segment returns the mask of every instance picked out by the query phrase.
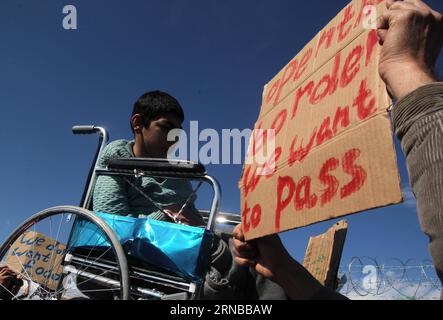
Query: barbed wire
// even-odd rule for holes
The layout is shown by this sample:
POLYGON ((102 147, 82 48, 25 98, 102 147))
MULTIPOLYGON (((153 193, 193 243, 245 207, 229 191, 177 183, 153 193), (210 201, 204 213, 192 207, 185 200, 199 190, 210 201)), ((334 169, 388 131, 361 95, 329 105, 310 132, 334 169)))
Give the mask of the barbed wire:
POLYGON ((350 298, 410 300, 416 300, 439 299, 442 287, 431 260, 426 260, 419 262, 412 259, 404 261, 397 258, 392 258, 383 262, 375 257, 353 257, 349 263, 341 266, 339 272, 339 291, 350 298))

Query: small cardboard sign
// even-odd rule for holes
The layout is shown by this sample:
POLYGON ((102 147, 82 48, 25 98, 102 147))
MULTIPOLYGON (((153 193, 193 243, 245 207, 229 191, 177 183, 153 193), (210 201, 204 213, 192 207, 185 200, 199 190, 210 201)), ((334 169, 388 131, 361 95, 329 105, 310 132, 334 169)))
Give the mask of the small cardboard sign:
POLYGON ((337 276, 348 227, 347 221, 341 221, 336 224, 325 233, 315 237, 310 238, 306 252, 303 265, 319 282, 325 286, 334 290, 336 289, 338 284, 337 280, 337 276))
POLYGON ((384 0, 354 0, 344 9, 293 59, 265 86, 261 111, 250 144, 239 186, 241 193, 242 224, 247 240, 281 232, 373 208, 399 203, 402 197, 390 121, 387 110, 391 104, 385 86, 378 73, 378 64, 381 47, 378 42, 376 30, 369 29, 387 8, 384 0))
POLYGON ((62 276, 62 268, 61 263, 63 260, 66 250, 66 246, 40 233, 32 231, 28 231, 23 234, 14 242, 9 251, 5 262, 11 269, 20 274, 27 279, 30 279, 43 286, 52 290, 56 290, 59 282, 62 276))

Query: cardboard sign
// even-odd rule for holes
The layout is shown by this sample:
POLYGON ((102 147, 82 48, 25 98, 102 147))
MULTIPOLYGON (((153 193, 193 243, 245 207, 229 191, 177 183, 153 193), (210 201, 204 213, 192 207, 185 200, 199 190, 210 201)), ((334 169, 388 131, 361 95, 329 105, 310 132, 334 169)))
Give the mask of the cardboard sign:
POLYGON ((6 263, 11 269, 20 274, 27 279, 30 279, 39 284, 52 290, 56 290, 62 275, 62 268, 61 263, 63 260, 66 249, 66 246, 38 232, 28 231, 22 235, 13 243, 6 259, 6 263))
POLYGON ((325 286, 334 290, 337 288, 337 276, 348 227, 347 221, 342 221, 336 224, 325 233, 315 237, 310 238, 306 252, 303 265, 319 282, 325 286))
POLYGON ((385 86, 378 73, 378 66, 380 50, 376 30, 367 29, 386 9, 385 0, 354 0, 344 9, 276 76, 265 86, 260 116, 255 126, 256 133, 252 136, 248 153, 240 182, 243 229, 248 240, 304 226, 377 207, 398 203, 402 201, 402 196, 390 121, 387 110, 391 104, 385 86), (265 163, 256 161, 260 156, 266 159, 265 163))

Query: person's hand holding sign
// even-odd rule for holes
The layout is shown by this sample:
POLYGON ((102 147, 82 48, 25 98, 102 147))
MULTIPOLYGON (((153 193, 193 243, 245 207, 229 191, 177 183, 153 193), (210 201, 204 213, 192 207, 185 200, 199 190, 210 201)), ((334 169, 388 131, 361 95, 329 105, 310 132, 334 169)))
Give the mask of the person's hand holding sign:
POLYGON ((255 268, 257 272, 265 277, 277 282, 276 276, 282 273, 278 272, 278 268, 283 268, 290 258, 279 238, 277 235, 271 236, 248 243, 245 240, 241 224, 235 228, 233 235, 233 246, 232 248, 235 262, 240 266, 249 267, 249 266, 255 268))
POLYGON ((383 16, 379 23, 378 30, 380 41, 383 46, 380 59, 379 70, 381 77, 386 83, 389 91, 393 98, 399 100, 423 85, 435 82, 434 68, 440 52, 443 41, 443 15, 433 10, 422 1, 418 0, 407 0, 401 1, 387 0, 388 11, 383 16))
POLYGON ((235 261, 239 266, 246 267, 252 267, 260 274, 281 286, 289 298, 296 300, 319 299, 346 299, 342 295, 322 286, 304 267, 291 257, 285 248, 278 235, 273 235, 246 243, 243 232, 242 225, 238 225, 234 230, 232 242, 232 251, 235 261))

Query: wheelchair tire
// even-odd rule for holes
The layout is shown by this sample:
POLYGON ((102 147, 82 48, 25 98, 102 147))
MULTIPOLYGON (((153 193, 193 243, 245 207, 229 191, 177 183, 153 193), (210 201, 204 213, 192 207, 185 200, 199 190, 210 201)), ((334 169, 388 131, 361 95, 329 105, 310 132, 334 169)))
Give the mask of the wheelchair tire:
MULTIPOLYGON (((62 215, 59 221, 62 221, 66 213, 70 217, 65 221, 70 221, 71 215, 83 219, 96 226, 106 237, 112 248, 113 255, 119 275, 118 279, 114 283, 114 288, 118 288, 119 294, 117 298, 121 300, 129 300, 129 281, 127 260, 123 249, 113 230, 99 217, 92 212, 83 208, 71 206, 60 206, 58 207, 50 208, 42 211, 32 216, 15 229, 12 233, 0 247, 0 262, 3 262, 8 256, 8 252, 17 240, 34 226, 38 223, 54 216, 62 215)), ((59 289, 62 281, 59 281, 58 287, 53 295, 47 295, 42 299, 56 300, 61 299, 59 289)), ((68 247, 63 257, 65 262, 68 247)), ((118 289, 112 289, 115 291, 118 289)))

